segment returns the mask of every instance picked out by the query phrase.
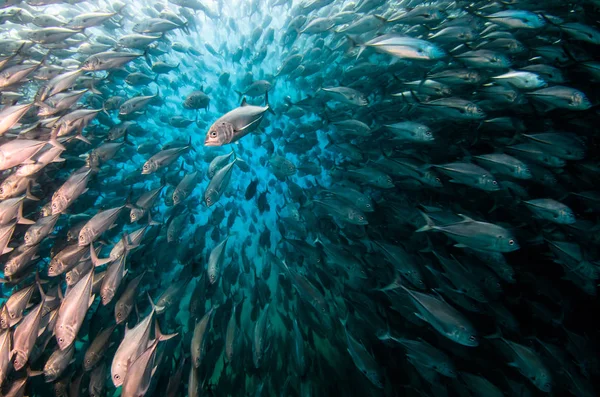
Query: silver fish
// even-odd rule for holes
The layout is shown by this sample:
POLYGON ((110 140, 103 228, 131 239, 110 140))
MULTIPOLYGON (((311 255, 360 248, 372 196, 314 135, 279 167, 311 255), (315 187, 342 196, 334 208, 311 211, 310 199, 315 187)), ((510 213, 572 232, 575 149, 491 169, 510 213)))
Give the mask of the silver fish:
POLYGON ((95 297, 92 293, 93 275, 93 268, 89 273, 67 292, 60 306, 58 314, 58 318, 54 329, 58 345, 60 350, 64 350, 74 343, 76 337, 89 309, 93 302, 95 297))
POLYGON ((234 142, 242 138, 254 130, 258 127, 266 112, 270 110, 268 103, 268 93, 265 93, 267 105, 264 107, 248 105, 244 99, 240 107, 234 109, 222 116, 214 122, 207 132, 204 144, 206 146, 220 146, 234 142))

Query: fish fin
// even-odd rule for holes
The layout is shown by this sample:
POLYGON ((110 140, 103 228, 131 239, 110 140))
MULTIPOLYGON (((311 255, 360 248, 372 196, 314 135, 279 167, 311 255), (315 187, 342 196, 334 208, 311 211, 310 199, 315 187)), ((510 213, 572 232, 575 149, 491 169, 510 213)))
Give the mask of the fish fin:
POLYGON ((151 305, 152 309, 158 314, 162 313, 164 311, 165 307, 163 306, 156 306, 153 301, 148 292, 147 295, 147 296, 151 305))
POLYGON ((420 209, 419 211, 425 220, 426 221, 426 225, 416 230, 415 232, 423 232, 433 230, 435 230, 435 225, 429 216, 422 211, 420 209))
POLYGON ((455 244, 454 247, 459 248, 468 248, 468 246, 463 244, 455 244))
POLYGON ((270 104, 269 105, 268 90, 265 94, 265 105, 270 113, 274 115, 275 113, 270 104))
POLYGON ((158 322, 158 320, 155 320, 155 338, 156 338, 160 341, 165 341, 170 339, 178 335, 178 333, 170 334, 162 334, 158 322))
POLYGON ((349 42, 351 46, 351 49, 354 49, 355 47, 359 47, 359 49, 356 59, 358 59, 362 53, 366 48, 367 47, 363 44, 358 43, 357 40, 349 35, 346 35, 346 38, 349 42))
POLYGON ((19 205, 19 207, 17 217, 17 223, 20 224, 31 225, 35 223, 34 221, 24 218, 22 213, 23 209, 23 204, 22 201, 19 205))
POLYGON ((26 190, 25 197, 26 198, 30 200, 36 201, 40 201, 40 199, 32 194, 31 191, 31 183, 29 183, 26 190))
POLYGON ((419 313, 415 312, 416 313, 413 313, 417 318, 425 322, 429 322, 419 313))
POLYGON ((240 107, 250 106, 247 104, 246 97, 243 97, 241 102, 240 107))
POLYGON ((92 144, 90 140, 85 137, 81 134, 77 134, 75 137, 75 138, 84 142, 90 145, 92 144))
POLYGON ((148 213, 148 225, 151 226, 161 225, 161 222, 155 221, 152 219, 150 211, 148 213))
POLYGON ((106 264, 110 262, 111 262, 111 258, 99 259, 94 248, 93 243, 91 243, 90 246, 90 256, 94 267, 98 267, 106 264))
POLYGON ((27 367, 27 376, 29 377, 33 377, 42 375, 45 372, 41 371, 34 371, 29 367, 27 367))
POLYGON ((456 214, 459 216, 464 220, 461 222, 473 222, 475 221, 471 218, 463 214, 456 214))
POLYGON ((88 308, 91 307, 95 299, 95 294, 92 294, 89 299, 88 308))

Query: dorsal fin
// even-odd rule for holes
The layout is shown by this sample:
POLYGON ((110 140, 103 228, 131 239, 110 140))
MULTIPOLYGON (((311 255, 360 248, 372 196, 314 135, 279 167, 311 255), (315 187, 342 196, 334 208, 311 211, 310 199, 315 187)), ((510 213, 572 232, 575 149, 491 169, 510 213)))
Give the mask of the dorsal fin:
POLYGON ((245 96, 242 100, 240 107, 241 105, 241 107, 248 106, 246 99, 246 98, 245 96))

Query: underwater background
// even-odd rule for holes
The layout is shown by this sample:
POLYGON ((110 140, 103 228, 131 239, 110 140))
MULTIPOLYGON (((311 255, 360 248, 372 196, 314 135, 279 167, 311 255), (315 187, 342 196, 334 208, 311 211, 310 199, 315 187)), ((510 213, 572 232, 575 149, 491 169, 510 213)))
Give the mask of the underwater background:
POLYGON ((486 1, 182 0, 160 1, 0 0, 0 263, 2 270, 0 322, 0 396, 538 396, 595 396, 598 390, 598 280, 600 276, 600 171, 598 91, 600 77, 598 1, 486 1))

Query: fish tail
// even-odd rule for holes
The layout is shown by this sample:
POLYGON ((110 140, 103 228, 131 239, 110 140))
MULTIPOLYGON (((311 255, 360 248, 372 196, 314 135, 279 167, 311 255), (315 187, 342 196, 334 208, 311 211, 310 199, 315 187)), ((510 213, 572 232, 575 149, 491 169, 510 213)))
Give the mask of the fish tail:
POLYGON ((426 225, 416 230, 417 234, 419 232, 423 232, 427 231, 434 230, 436 226, 435 225, 429 216, 427 216, 424 212, 419 210, 419 211, 425 220, 426 221, 426 225))
POLYGON ((158 320, 155 319, 155 337, 159 342, 168 340, 178 335, 178 333, 168 334, 163 334, 160 329, 159 325, 158 320))
POLYGON ((268 92, 266 92, 265 95, 265 105, 270 113, 272 114, 276 114, 275 113, 270 104, 269 105, 268 92))
POLYGON ((156 306, 153 301, 149 293, 147 291, 147 296, 151 306, 153 310, 154 311, 158 314, 162 313, 164 311, 165 307, 161 306, 156 306))
POLYGON ((149 53, 148 52, 148 47, 147 47, 144 49, 143 56, 145 58, 147 65, 151 68, 152 68, 152 64, 149 53))
POLYGON ((355 47, 359 47, 359 50, 356 59, 358 59, 362 53, 366 48, 367 47, 363 44, 358 43, 357 40, 349 35, 346 35, 346 39, 350 42, 351 46, 351 49, 354 49, 355 47))

